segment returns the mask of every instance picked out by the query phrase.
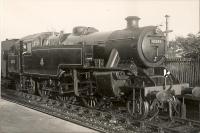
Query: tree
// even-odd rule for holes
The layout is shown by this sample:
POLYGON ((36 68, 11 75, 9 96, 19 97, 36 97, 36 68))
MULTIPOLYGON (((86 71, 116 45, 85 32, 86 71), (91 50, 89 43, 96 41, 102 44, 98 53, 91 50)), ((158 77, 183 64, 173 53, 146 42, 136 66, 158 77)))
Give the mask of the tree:
POLYGON ((180 57, 185 57, 194 58, 198 56, 196 55, 200 55, 200 34, 195 35, 193 34, 188 34, 187 37, 176 37, 176 39, 175 40, 170 42, 169 46, 169 50, 168 54, 170 58, 170 54, 171 56, 180 57))

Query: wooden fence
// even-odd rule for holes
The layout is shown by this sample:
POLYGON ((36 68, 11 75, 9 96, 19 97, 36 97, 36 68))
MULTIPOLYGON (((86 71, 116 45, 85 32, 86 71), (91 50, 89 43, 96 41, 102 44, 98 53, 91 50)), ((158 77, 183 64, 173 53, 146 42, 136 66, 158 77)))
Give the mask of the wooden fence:
POLYGON ((186 58, 177 58, 167 59, 166 64, 167 67, 176 78, 178 78, 181 83, 189 83, 192 87, 196 86, 200 86, 200 54, 196 59, 186 58))

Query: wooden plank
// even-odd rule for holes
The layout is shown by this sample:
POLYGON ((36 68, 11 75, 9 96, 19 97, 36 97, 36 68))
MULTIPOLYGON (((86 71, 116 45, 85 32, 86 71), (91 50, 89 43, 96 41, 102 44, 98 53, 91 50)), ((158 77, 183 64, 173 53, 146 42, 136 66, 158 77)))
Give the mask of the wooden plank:
MULTIPOLYGON (((173 90, 176 96, 177 95, 182 95, 182 94, 185 90, 190 89, 189 86, 190 85, 186 83, 184 84, 176 84, 172 86, 171 90, 173 90)), ((163 90, 163 86, 154 86, 152 87, 145 87, 144 95, 146 96, 148 94, 152 92, 158 92, 163 90)), ((171 85, 167 85, 166 88, 169 88, 170 86, 171 85)))
POLYGON ((197 86, 199 85, 200 87, 200 57, 199 55, 197 59, 180 58, 168 59, 167 58, 166 65, 167 67, 181 83, 185 83, 185 82, 190 84, 190 86, 197 86))

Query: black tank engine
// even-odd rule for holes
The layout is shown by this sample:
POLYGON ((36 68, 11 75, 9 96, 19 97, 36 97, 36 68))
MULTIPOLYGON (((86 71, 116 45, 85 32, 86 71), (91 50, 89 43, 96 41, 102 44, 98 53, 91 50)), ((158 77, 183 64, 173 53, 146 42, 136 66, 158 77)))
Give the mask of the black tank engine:
MULTIPOLYGON (((17 90, 22 91, 26 91, 28 93, 41 95, 43 97, 56 97, 63 101, 70 99, 71 97, 80 98, 86 106, 93 108, 99 107, 103 104, 114 101, 118 103, 117 106, 122 106, 126 107, 129 113, 133 116, 145 118, 151 109, 150 108, 158 92, 162 91, 167 88, 169 88, 174 91, 174 94, 178 94, 183 85, 177 84, 175 88, 171 85, 179 83, 174 79, 172 75, 168 76, 163 76, 165 69, 163 64, 165 60, 166 40, 163 32, 158 27, 154 26, 139 27, 139 18, 135 16, 130 16, 126 18, 127 26, 125 29, 107 32, 100 32, 96 29, 91 27, 78 26, 74 28, 72 33, 64 34, 63 32, 57 33, 46 32, 27 36, 16 41, 8 52, 7 57, 7 65, 8 71, 7 75, 15 81, 17 90)), ((167 98, 171 98, 170 94, 167 98)))

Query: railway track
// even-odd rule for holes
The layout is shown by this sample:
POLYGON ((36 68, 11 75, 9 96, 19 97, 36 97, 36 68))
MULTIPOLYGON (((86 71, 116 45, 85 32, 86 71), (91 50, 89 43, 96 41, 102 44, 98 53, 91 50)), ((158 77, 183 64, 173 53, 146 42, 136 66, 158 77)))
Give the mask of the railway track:
POLYGON ((127 116, 127 114, 112 112, 108 112, 92 109, 87 108, 82 106, 73 104, 65 103, 52 99, 45 99, 39 96, 35 95, 28 94, 23 92, 18 92, 14 90, 7 89, 3 88, 2 91, 2 98, 4 99, 27 107, 45 113, 79 125, 89 128, 93 129, 100 132, 119 133, 125 132, 130 133, 200 133, 200 122, 186 119, 176 118, 175 117, 173 121, 169 121, 159 118, 150 121, 146 120, 141 121, 135 120, 127 116))

